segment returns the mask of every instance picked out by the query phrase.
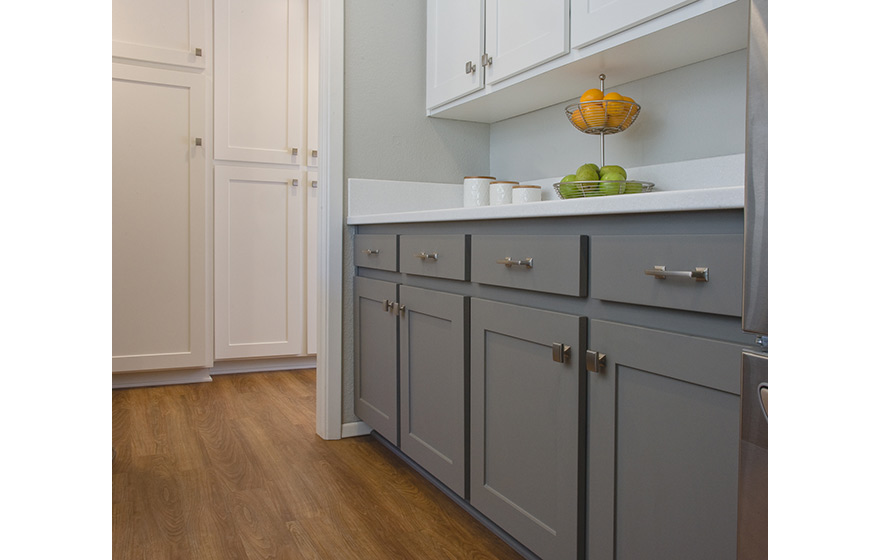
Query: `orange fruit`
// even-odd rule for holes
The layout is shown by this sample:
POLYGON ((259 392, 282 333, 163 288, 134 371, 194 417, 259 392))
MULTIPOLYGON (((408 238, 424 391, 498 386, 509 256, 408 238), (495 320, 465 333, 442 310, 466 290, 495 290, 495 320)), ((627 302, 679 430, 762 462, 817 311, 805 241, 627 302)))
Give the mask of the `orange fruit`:
POLYGON ((604 107, 602 102, 603 94, 601 90, 593 88, 584 92, 580 98, 580 112, 587 126, 592 127, 604 127, 606 124, 606 117, 604 107))
POLYGON ((586 91, 581 95, 580 100, 581 103, 591 101, 599 100, 603 99, 603 93, 598 89, 594 88, 586 91))
POLYGON ((587 128, 587 124, 584 118, 579 109, 575 109, 572 113, 570 117, 570 122, 577 128, 582 131, 583 131, 587 128))
POLYGON ((625 123, 632 107, 629 103, 621 103, 617 101, 626 101, 633 102, 631 98, 623 96, 616 92, 610 92, 604 96, 608 116, 608 126, 615 127, 619 127, 625 123))

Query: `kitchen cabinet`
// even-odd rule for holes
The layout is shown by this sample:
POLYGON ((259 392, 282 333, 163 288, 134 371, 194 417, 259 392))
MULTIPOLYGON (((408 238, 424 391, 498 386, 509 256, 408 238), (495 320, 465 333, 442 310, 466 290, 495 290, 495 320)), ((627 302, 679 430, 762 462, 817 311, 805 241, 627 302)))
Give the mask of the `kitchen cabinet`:
POLYGON ((400 369, 400 449, 462 498, 466 497, 467 380, 466 345, 468 299, 464 296, 402 285, 399 289, 400 369))
POLYGON ((447 12, 447 2, 431 0, 428 4, 427 30, 426 113, 430 116, 485 123, 493 123, 577 98, 604 72, 607 76, 605 86, 609 88, 746 48, 748 33, 748 0, 554 0, 550 2, 502 2, 498 0, 483 0, 482 4, 457 2, 447 12))
POLYGON ((318 296, 317 290, 318 286, 318 234, 317 230, 318 214, 318 185, 317 172, 309 171, 307 175, 306 216, 306 250, 307 254, 306 265, 306 297, 307 301, 306 314, 306 353, 312 355, 317 354, 317 320, 318 310, 317 306, 318 296))
POLYGON ((480 2, 461 0, 446 1, 429 0, 427 10, 427 44, 426 77, 427 105, 429 109, 481 89, 486 84, 496 83, 566 53, 568 49, 568 0, 555 0, 539 3, 504 3, 497 0, 484 0, 480 2))
POLYGON ((579 316, 472 298, 471 310, 471 504, 544 560, 582 558, 583 544, 581 528, 584 516, 583 452, 586 434, 584 421, 586 389, 583 359, 587 320, 579 316))
POLYGON ((204 69, 207 50, 210 46, 207 30, 210 18, 206 0, 165 0, 148 2, 133 0, 114 0, 112 4, 112 54, 114 58, 143 62, 151 62, 187 68, 204 69))
POLYGON ((697 0, 607 0, 600 2, 595 2, 588 0, 571 0, 571 40, 572 48, 579 48, 649 20, 670 11, 691 3, 697 0))
POLYGON ((214 223, 215 277, 215 355, 218 359, 293 355, 306 354, 306 314, 305 285, 307 198, 310 190, 304 173, 295 169, 225 166, 217 165, 215 170, 214 223))
POLYGON ((113 231, 113 372, 210 366, 209 280, 207 242, 209 229, 206 179, 205 130, 206 96, 205 77, 200 74, 114 63, 112 69, 113 120, 113 231))
POLYGON ((214 96, 214 155, 216 159, 271 164, 306 164, 306 118, 308 32, 308 0, 287 0, 280 2, 237 0, 214 0, 215 77, 214 96))
MULTIPOLYGON (((466 361, 469 376, 466 504, 495 531, 514 540, 526 556, 545 559, 730 558, 735 555, 739 390, 739 361, 742 348, 752 341, 741 332, 742 210, 723 210, 471 220, 457 220, 419 223, 413 214, 391 223, 360 223, 354 241, 357 282, 388 284, 389 291, 371 302, 376 315, 390 316, 396 300, 411 317, 419 299, 406 299, 407 291, 416 291, 427 301, 443 292, 436 307, 458 318, 460 305, 448 296, 465 298, 466 361), (461 250, 464 246, 465 267, 456 270, 461 250)), ((404 449, 407 390, 402 360, 400 384, 388 377, 383 397, 400 395, 401 452, 430 472, 416 451, 404 449)), ((387 334, 374 350, 384 372, 395 372, 387 334)), ((377 326, 356 321, 355 340, 376 337, 377 326)), ((435 335, 438 348, 458 348, 443 336, 435 335)), ((368 366, 363 355, 355 358, 361 376, 368 366)), ((400 357, 405 354, 403 338, 404 319, 400 319, 400 357)), ((438 311, 431 311, 431 323, 442 324, 438 311)), ((422 352, 438 361, 435 350, 422 352)))
POLYGON ((590 350, 604 354, 604 366, 589 374, 588 503, 588 558, 598 560, 632 560, 644 558, 713 559, 735 560, 739 427, 739 370, 742 345, 607 321, 590 320, 590 350))
POLYGON ((354 285, 355 304, 354 309, 355 333, 354 347, 355 361, 354 409, 357 416, 394 445, 399 445, 398 352, 398 324, 393 305, 397 300, 397 284, 355 276, 354 285))

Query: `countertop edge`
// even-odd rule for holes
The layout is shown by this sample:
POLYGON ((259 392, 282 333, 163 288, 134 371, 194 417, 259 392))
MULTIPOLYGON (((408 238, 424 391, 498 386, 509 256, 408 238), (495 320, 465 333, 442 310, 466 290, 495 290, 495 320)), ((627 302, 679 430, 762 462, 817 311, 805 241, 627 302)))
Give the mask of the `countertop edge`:
POLYGON ((467 208, 453 208, 378 214, 349 215, 346 220, 347 225, 487 220, 625 214, 740 209, 744 207, 744 186, 669 191, 569 200, 546 201, 524 204, 467 208))

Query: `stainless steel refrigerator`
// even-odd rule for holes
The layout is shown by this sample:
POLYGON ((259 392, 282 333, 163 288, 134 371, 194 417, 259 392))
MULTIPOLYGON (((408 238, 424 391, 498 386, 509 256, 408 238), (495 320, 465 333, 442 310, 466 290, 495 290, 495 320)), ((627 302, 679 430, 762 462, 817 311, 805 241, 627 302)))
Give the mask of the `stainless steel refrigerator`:
POLYGON ((737 560, 767 559, 768 555, 768 315, 768 65, 767 0, 751 0, 749 22, 745 191, 745 224, 743 330, 755 334, 755 346, 744 349, 742 356, 741 417, 739 467, 737 560))

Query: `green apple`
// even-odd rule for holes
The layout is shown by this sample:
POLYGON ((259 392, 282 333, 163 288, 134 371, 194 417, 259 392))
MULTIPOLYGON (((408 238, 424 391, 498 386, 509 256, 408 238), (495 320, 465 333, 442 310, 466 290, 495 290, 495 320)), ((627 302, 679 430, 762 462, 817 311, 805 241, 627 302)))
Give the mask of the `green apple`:
POLYGON ((593 169, 598 175, 600 169, 598 165, 594 163, 587 163, 580 167, 582 168, 586 168, 588 167, 593 169))
POLYGON ((576 180, 581 181, 595 181, 599 179, 599 175, 596 170, 590 167, 590 163, 582 166, 577 170, 576 174, 576 180))
POLYGON ((621 166, 613 165, 607 165, 602 167, 599 171, 599 176, 601 179, 605 179, 606 174, 613 172, 618 173, 622 175, 624 180, 626 179, 626 171, 621 166))
POLYGON ((559 188, 560 195, 565 199, 570 198, 577 198, 581 196, 580 188, 576 185, 572 184, 561 184, 559 188))
POLYGON ((604 175, 602 177, 602 181, 600 184, 600 190, 603 195, 612 195, 620 193, 621 184, 620 182, 625 181, 626 178, 624 174, 613 171, 609 171, 604 175))
POLYGON ((627 194, 637 193, 641 193, 643 189, 640 183, 629 182, 626 183, 624 193, 627 194))
POLYGON ((563 177, 560 181, 560 183, 564 183, 576 181, 576 175, 574 174, 570 174, 563 177))

